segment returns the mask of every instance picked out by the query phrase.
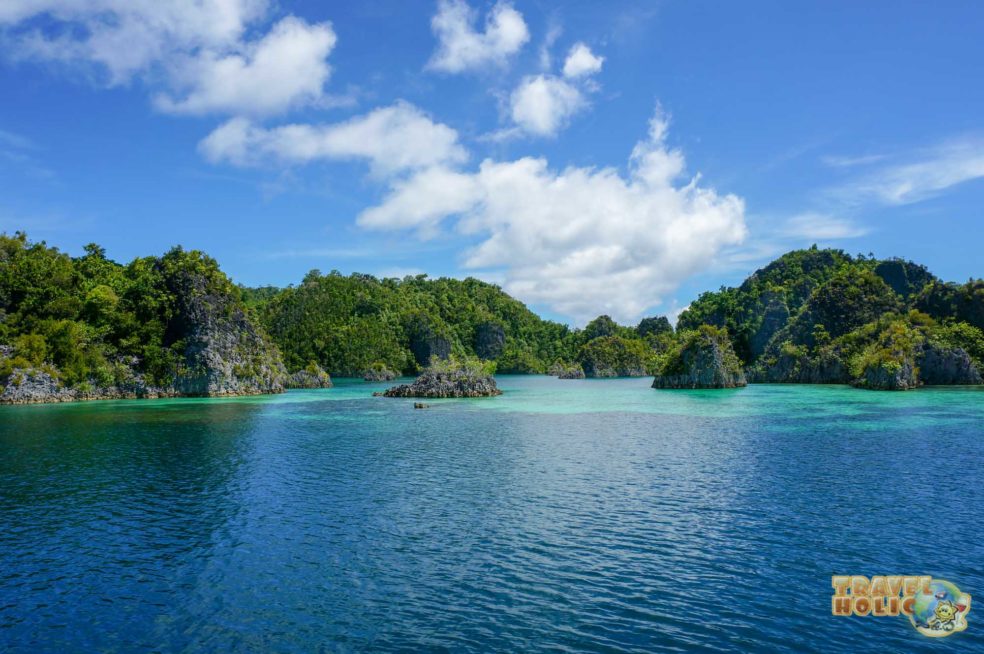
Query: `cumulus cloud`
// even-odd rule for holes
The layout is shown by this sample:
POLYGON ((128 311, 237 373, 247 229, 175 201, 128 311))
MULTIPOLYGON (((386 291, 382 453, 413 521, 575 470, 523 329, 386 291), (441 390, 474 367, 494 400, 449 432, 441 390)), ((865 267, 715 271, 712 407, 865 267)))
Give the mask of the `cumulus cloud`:
POLYGON ((561 129, 567 125, 572 116, 587 106, 587 100, 579 89, 566 81, 551 75, 538 75, 525 78, 513 92, 510 98, 510 115, 513 122, 526 133, 541 136, 553 136, 561 129))
POLYGON ((377 109, 343 122, 323 125, 293 124, 270 128, 260 126, 247 119, 235 118, 220 126, 200 143, 200 150, 206 158, 215 163, 223 161, 242 166, 257 165, 269 162, 284 164, 304 164, 319 160, 366 160, 375 174, 383 176, 407 170, 462 163, 467 160, 467 152, 459 143, 457 132, 446 125, 434 122, 418 108, 405 102, 400 102, 394 105, 377 109))
POLYGON ((268 33, 252 41, 244 39, 247 31, 255 30, 266 18, 271 5, 266 0, 4 0, 0 5, 0 27, 6 27, 3 35, 15 59, 57 61, 74 66, 85 65, 101 73, 110 86, 128 83, 137 76, 155 86, 162 82, 169 92, 158 94, 156 105, 166 111, 186 113, 220 112, 254 114, 272 113, 320 100, 331 69, 325 60, 335 44, 335 35, 328 23, 312 25, 290 15, 276 24, 268 33), (37 19, 45 18, 49 28, 42 30, 37 19))
POLYGON ((265 37, 254 43, 245 44, 241 52, 219 55, 209 52, 188 60, 179 74, 187 92, 180 100, 164 95, 159 96, 156 105, 167 112, 196 114, 214 112, 266 114, 280 112, 294 105, 314 102, 320 97, 331 70, 326 58, 336 43, 336 35, 328 23, 311 25, 294 17, 287 17, 278 22, 265 37))
POLYGON ((604 60, 604 58, 593 54, 589 47, 583 43, 579 42, 572 47, 565 61, 563 68, 563 73, 566 78, 578 78, 595 74, 601 71, 604 60))
POLYGON ((543 137, 552 137, 568 125, 573 116, 587 108, 589 104, 586 94, 598 87, 588 78, 601 70, 604 59, 593 54, 588 46, 579 42, 572 47, 563 66, 563 77, 550 74, 531 75, 522 79, 509 97, 509 115, 515 127, 495 133, 495 138, 513 137, 523 133, 543 137))
POLYGON ((524 158, 509 162, 484 161, 474 173, 436 166, 395 182, 384 202, 363 212, 357 220, 363 227, 382 230, 418 230, 424 238, 439 232, 451 220, 459 233, 479 240, 462 262, 468 269, 500 271, 505 289, 527 302, 540 303, 582 322, 604 311, 624 321, 633 321, 649 308, 657 305, 685 279, 709 266, 722 249, 742 242, 746 234, 743 200, 733 195, 722 195, 699 184, 699 176, 679 184, 685 163, 681 152, 666 145, 667 120, 660 113, 651 121, 649 137, 635 146, 625 175, 616 169, 573 167, 554 171, 543 158, 524 158))
POLYGON ((498 2, 486 16, 484 32, 476 31, 477 12, 462 0, 440 0, 438 11, 431 21, 432 29, 438 40, 438 47, 428 64, 428 69, 456 73, 482 68, 490 65, 501 66, 529 40, 530 36, 527 26, 521 14, 508 3, 498 2))

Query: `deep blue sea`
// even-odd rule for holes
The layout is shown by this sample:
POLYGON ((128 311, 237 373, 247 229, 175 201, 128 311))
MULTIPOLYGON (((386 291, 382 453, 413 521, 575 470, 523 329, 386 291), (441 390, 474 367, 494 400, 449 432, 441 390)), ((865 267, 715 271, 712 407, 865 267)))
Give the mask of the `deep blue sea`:
POLYGON ((852 652, 984 652, 984 390, 955 388, 883 394, 840 387, 759 385, 732 391, 656 391, 647 379, 560 381, 550 377, 499 377, 503 397, 435 402, 427 410, 413 410, 413 400, 370 397, 384 386, 342 380, 332 389, 253 398, 106 402, 67 405, 0 407, 0 650, 12 652, 852 652), (831 616, 832 574, 924 574, 949 580, 980 600, 965 632, 942 639, 923 638, 904 618, 848 618, 831 616))

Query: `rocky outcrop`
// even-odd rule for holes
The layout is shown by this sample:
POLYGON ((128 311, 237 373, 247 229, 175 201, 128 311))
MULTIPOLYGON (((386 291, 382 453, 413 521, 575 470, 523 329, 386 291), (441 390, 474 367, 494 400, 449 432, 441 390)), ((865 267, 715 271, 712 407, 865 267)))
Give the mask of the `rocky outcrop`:
POLYGON ((285 386, 290 389, 320 389, 331 388, 333 385, 330 375, 317 364, 311 364, 307 368, 297 371, 290 375, 285 386))
POLYGON ((848 384, 851 378, 841 358, 834 353, 825 353, 815 358, 802 354, 784 352, 775 358, 762 358, 746 372, 747 380, 752 383, 793 383, 816 384, 848 384))
POLYGON ((567 364, 557 360, 548 370, 549 376, 555 376, 561 379, 585 379, 585 373, 582 367, 578 364, 567 364))
POLYGON ((396 372, 384 367, 374 367, 364 371, 363 376, 364 381, 369 382, 378 382, 391 381, 400 375, 396 372))
POLYGON ((0 404, 21 404, 54 403, 101 400, 136 399, 154 399, 162 397, 174 397, 178 395, 173 388, 160 388, 147 383, 141 374, 131 373, 126 380, 110 386, 100 386, 91 381, 72 388, 64 386, 55 375, 56 371, 52 368, 46 369, 28 367, 14 369, 10 374, 0 380, 0 404))
POLYGON ((917 388, 920 384, 914 363, 910 357, 900 356, 898 359, 876 363, 867 366, 863 371, 861 377, 853 382, 856 387, 872 390, 909 390, 917 388))
POLYGON ((962 348, 956 347, 950 348, 927 343, 922 348, 918 364, 920 381, 924 384, 931 385, 974 385, 982 383, 982 376, 968 353, 962 348))
POLYGON ((451 353, 451 343, 445 336, 438 334, 426 319, 422 317, 418 317, 410 323, 408 330, 409 347, 418 365, 426 367, 430 365, 436 360, 447 360, 451 353))
POLYGON ((585 376, 591 378, 640 377, 648 375, 646 368, 647 359, 652 353, 642 341, 625 339, 617 336, 601 336, 591 340, 582 347, 578 354, 577 362, 583 370, 585 376))
MULTIPOLYGON (((164 276, 168 291, 174 302, 174 310, 165 328, 165 339, 176 359, 169 378, 160 384, 152 384, 141 370, 140 361, 133 357, 115 361, 115 381, 108 384, 90 380, 69 387, 61 382, 61 372, 51 365, 6 367, 10 372, 0 380, 0 404, 50 403, 91 400, 200 396, 204 397, 250 395, 282 392, 287 381, 287 373, 278 350, 253 323, 225 277, 185 270, 168 270, 164 276)), ((4 345, 0 359, 12 357, 15 351, 4 345)))
POLYGON ((233 396, 283 392, 287 379, 287 372, 276 347, 255 327, 241 305, 227 289, 206 275, 181 271, 168 279, 168 286, 176 298, 177 314, 167 326, 168 337, 185 343, 182 365, 177 369, 172 386, 176 394, 183 396, 233 396))
POLYGON ((684 336, 682 342, 668 357, 654 381, 652 387, 663 389, 716 389, 742 387, 747 384, 743 371, 725 330, 706 325, 684 336))
POLYGON ((0 386, 2 390, 0 394, 0 403, 7 404, 22 404, 46 402, 62 402, 75 400, 74 393, 64 387, 51 375, 44 371, 32 368, 15 368, 6 379, 0 380, 0 386))
POLYGON ((767 345, 774 335, 788 323, 790 313, 786 303, 781 294, 774 292, 767 292, 762 295, 762 302, 764 307, 762 321, 749 340, 749 347, 752 360, 756 359, 765 352, 767 345))
POLYGON ((488 360, 493 360, 498 358, 502 354, 505 344, 505 332, 501 324, 493 322, 485 322, 478 325, 475 330, 474 345, 475 354, 481 359, 488 360))
POLYGON ((555 373, 559 379, 584 379, 586 376, 584 371, 580 365, 575 364, 568 366, 561 366, 555 373))
POLYGON ((422 374, 411 384, 400 385, 389 389, 383 394, 387 397, 449 398, 467 398, 495 396, 502 394, 491 375, 477 374, 468 371, 456 370, 448 371, 426 371, 422 374))

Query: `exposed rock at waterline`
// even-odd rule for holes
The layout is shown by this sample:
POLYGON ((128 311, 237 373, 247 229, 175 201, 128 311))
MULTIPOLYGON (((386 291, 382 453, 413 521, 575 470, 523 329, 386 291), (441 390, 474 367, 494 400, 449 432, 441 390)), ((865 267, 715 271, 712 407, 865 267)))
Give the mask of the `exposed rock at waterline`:
POLYGON ((411 384, 400 385, 389 389, 383 394, 387 397, 459 398, 470 397, 488 397, 502 394, 491 375, 474 374, 468 371, 452 370, 450 371, 426 371, 422 374, 411 384))
POLYGON ((381 366, 382 367, 374 367, 367 370, 363 373, 363 379, 367 382, 376 382, 391 381, 400 375, 394 371, 381 366))
POLYGON ((747 384, 740 362, 735 354, 725 329, 704 325, 685 336, 681 344, 670 354, 653 382, 653 388, 672 389, 716 389, 741 387, 747 384))
POLYGON ((331 388, 333 384, 329 374, 316 364, 311 365, 290 375, 287 382, 286 387, 292 389, 318 389, 331 388))

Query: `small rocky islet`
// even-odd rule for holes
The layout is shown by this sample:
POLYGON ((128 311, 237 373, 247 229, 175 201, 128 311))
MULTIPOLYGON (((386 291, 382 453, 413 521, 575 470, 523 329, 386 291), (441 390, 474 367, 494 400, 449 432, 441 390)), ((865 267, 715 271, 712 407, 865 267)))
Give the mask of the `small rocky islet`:
POLYGON ((491 373, 481 369, 481 366, 464 365, 453 362, 449 363, 441 362, 424 371, 410 384, 399 385, 386 390, 382 395, 386 397, 413 398, 468 398, 491 397, 503 394, 491 373))
POLYGON ((740 361, 735 353, 725 330, 706 325, 684 336, 680 344, 669 353, 654 380, 652 387, 662 389, 719 389, 745 387, 747 383, 740 361))

